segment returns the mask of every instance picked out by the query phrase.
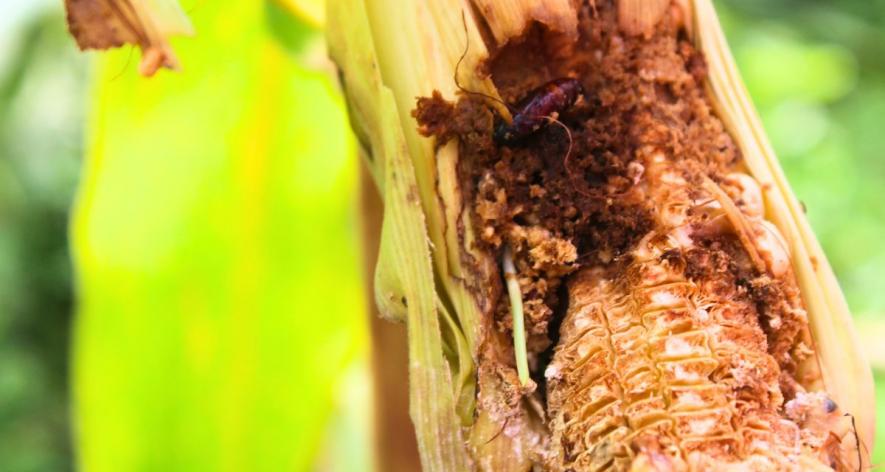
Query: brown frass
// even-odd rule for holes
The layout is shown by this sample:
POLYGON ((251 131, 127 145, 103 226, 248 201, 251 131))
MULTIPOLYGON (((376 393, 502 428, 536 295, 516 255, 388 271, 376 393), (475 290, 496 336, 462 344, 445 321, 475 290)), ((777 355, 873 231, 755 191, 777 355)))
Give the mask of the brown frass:
MULTIPOLYGON (((572 77, 580 81, 585 93, 575 106, 556 117, 571 130, 572 148, 566 163, 569 140, 561 126, 548 125, 516 145, 497 145, 493 137, 495 125, 501 121, 481 94, 462 93, 456 103, 447 102, 438 92, 418 99, 414 114, 424 135, 436 137, 439 146, 453 138, 459 139, 459 176, 465 202, 473 202, 474 227, 478 229, 481 249, 500 255, 503 242, 514 246, 517 269, 525 281, 526 317, 530 351, 539 352, 549 346, 547 325, 559 301, 557 291, 561 276, 588 265, 617 265, 625 262, 621 257, 654 225, 649 204, 631 190, 642 177, 639 168, 631 165, 638 149, 651 145, 696 164, 698 170, 715 175, 739 162, 740 152, 707 103, 703 88, 704 61, 682 32, 679 18, 666 17, 650 37, 625 37, 618 29, 615 9, 606 2, 597 2, 595 10, 585 5, 580 12, 580 38, 572 45, 535 24, 524 37, 499 50, 480 73, 489 73, 505 101, 515 107, 529 92, 556 78, 572 77), (544 228, 552 239, 570 241, 577 251, 577 260, 540 268, 529 253, 533 244, 522 235, 529 228, 544 228)), ((509 310, 504 302, 496 314, 501 329, 510 329, 509 310)))

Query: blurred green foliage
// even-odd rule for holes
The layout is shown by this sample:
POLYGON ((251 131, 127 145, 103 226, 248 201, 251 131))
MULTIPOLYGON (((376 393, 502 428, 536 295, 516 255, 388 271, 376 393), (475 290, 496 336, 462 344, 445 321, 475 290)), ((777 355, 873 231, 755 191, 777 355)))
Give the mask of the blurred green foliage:
POLYGON ((185 72, 143 79, 131 70, 117 77, 127 58, 124 50, 104 56, 98 69, 85 163, 71 230, 80 297, 73 352, 78 464, 87 471, 146 470, 305 470, 316 455, 333 405, 333 385, 360 348, 364 314, 358 260, 358 235, 355 211, 355 148, 348 132, 343 103, 323 72, 313 72, 298 65, 299 50, 287 50, 269 30, 267 21, 286 11, 265 8, 262 2, 244 0, 202 4, 191 14, 199 36, 174 42, 185 72))
MULTIPOLYGON (((361 434, 346 418, 364 413, 365 372, 347 367, 360 358, 363 341, 354 208, 354 170, 342 104, 323 75, 304 66, 315 52, 316 31, 271 3, 241 1, 185 3, 200 35, 175 41, 186 71, 145 81, 134 74, 139 53, 123 49, 103 56, 87 90, 88 55, 78 53, 66 33, 59 4, 45 2, 0 36, 0 218, 0 471, 69 470, 73 465, 68 386, 69 350, 74 353, 75 426, 80 466, 92 470, 304 470, 326 440, 334 444, 341 464, 365 464, 355 447, 337 443, 342 437, 357 445, 361 434), (79 307, 73 349, 69 344, 73 286, 66 230, 80 163, 86 121, 90 136, 72 233, 78 269, 79 307), (344 391, 347 408, 336 410, 337 391, 344 391), (323 432, 330 418, 339 437, 323 432)), ((879 124, 885 105, 885 0, 720 0, 722 20, 744 77, 794 188, 803 202, 861 324, 885 322, 885 292, 880 287, 885 268, 885 206, 878 204, 885 177, 885 136, 879 124)), ((885 374, 877 374, 879 405, 885 405, 885 374)), ((873 463, 885 462, 885 443, 880 439, 873 463)), ((337 454, 326 451, 321 468, 332 468, 337 454)), ((885 438, 885 418, 880 415, 880 438, 885 438)))
POLYGON ((86 59, 78 55, 66 32, 61 11, 37 13, 2 37, 5 46, 0 55, 0 228, 0 471, 63 471, 71 468, 71 443, 67 429, 69 413, 67 389, 68 339, 72 307, 71 272, 66 237, 67 217, 80 163, 86 75, 86 59))

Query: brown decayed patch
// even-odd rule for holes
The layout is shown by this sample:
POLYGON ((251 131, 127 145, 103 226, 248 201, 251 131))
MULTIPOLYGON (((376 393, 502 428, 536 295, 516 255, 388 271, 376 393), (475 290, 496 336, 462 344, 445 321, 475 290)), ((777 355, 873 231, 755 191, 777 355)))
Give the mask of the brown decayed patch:
MULTIPOLYGON (((705 73, 703 58, 677 31, 675 21, 666 18, 649 39, 623 37, 617 29, 616 10, 599 3, 595 18, 589 7, 582 9, 579 19, 580 40, 574 45, 536 25, 525 37, 502 50, 485 66, 507 103, 518 103, 528 92, 552 79, 567 76, 579 79, 586 93, 576 106, 557 117, 570 128, 573 141, 569 162, 564 162, 569 145, 567 134, 558 126, 548 126, 515 146, 497 146, 492 137, 497 118, 482 96, 464 93, 456 103, 446 102, 439 94, 419 99, 413 113, 423 134, 436 137, 439 144, 458 137, 460 149, 459 173, 466 201, 473 201, 474 226, 478 229, 480 248, 499 255, 503 243, 515 244, 515 257, 526 301, 529 343, 535 353, 546 348, 547 323, 558 301, 556 291, 560 278, 580 266, 619 263, 630 248, 654 226, 649 204, 634 186, 641 177, 631 165, 639 148, 652 146, 696 164, 697 169, 714 174, 738 161, 740 153, 706 103, 701 80, 705 73), (529 246, 523 250, 519 234, 534 228, 546 228, 551 238, 568 241, 577 249, 578 259, 552 272, 537 268, 529 246)), ((500 302, 496 313, 501 330, 511 327, 507 305, 500 302)))

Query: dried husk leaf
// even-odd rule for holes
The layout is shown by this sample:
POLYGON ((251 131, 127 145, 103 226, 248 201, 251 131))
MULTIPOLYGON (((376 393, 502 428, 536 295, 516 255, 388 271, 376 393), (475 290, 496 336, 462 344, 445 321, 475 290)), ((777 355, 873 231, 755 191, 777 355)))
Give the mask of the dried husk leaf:
POLYGON ((696 43, 705 54, 709 69, 709 94, 718 114, 740 146, 749 172, 761 183, 766 199, 766 218, 777 226, 789 242, 793 266, 809 316, 809 321, 823 378, 823 387, 844 410, 854 415, 860 437, 868 452, 873 440, 875 426, 874 387, 870 365, 861 349, 848 306, 831 267, 803 211, 788 182, 766 135, 730 52, 711 0, 694 0, 692 4, 696 43))
POLYGON ((193 28, 189 20, 176 0, 65 0, 69 30, 81 49, 97 49, 101 50, 118 47, 126 44, 137 45, 143 50, 143 57, 139 72, 146 76, 153 75, 160 66, 177 70, 180 66, 168 42, 168 37, 174 35, 193 35, 193 28))
POLYGON ((332 8, 330 16, 340 22, 339 27, 330 29, 333 56, 342 67, 344 83, 349 96, 361 94, 350 102, 354 118, 365 117, 368 123, 376 124, 367 147, 378 164, 376 174, 383 174, 383 198, 385 206, 376 288, 379 307, 387 316, 404 318, 408 326, 410 366, 410 406, 424 466, 429 470, 465 470, 467 466, 461 438, 460 425, 455 414, 451 375, 443 355, 443 342, 424 214, 421 208, 414 171, 391 90, 383 85, 375 60, 374 42, 370 35, 364 5, 360 2, 338 2, 332 8), (336 45, 349 45, 343 49, 335 49, 336 45))
MULTIPOLYGON (((459 261, 448 256, 444 209, 437 198, 436 177, 440 165, 446 175, 446 157, 438 158, 431 143, 418 136, 410 114, 413 97, 443 88, 454 95, 453 72, 460 53, 440 38, 433 19, 447 22, 453 35, 461 23, 460 11, 444 17, 442 5, 432 14, 422 2, 404 2, 395 6, 354 0, 331 3, 329 13, 329 51, 339 66, 354 128, 366 154, 385 204, 381 246, 376 274, 376 299, 383 316, 407 322, 410 348, 410 407, 425 470, 469 470, 468 457, 461 431, 462 422, 471 422, 474 394, 472 343, 476 338, 477 307, 459 281, 451 277, 449 264, 459 261), (405 27, 415 42, 382 36, 405 27), (376 36, 378 23, 386 33, 376 36), (413 57, 415 61, 403 62, 400 57, 413 57), (432 46, 425 52, 420 45, 432 46), (428 20, 425 24, 415 18, 428 20)), ((463 44, 463 38, 450 40, 463 44)), ((482 87, 472 80, 471 86, 482 87)), ((459 193, 449 190, 450 197, 459 193)))

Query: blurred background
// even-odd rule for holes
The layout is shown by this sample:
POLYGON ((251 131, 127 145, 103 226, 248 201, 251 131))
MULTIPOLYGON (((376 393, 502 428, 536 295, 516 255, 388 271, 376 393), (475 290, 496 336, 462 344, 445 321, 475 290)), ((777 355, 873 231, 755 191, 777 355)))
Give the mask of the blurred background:
MULTIPOLYGON (((185 69, 181 75, 162 71, 150 82, 136 77, 139 53, 126 48, 104 54, 78 52, 65 27, 61 0, 5 0, 0 3, 0 471, 129 470, 363 470, 372 459, 368 421, 372 394, 368 378, 366 305, 362 288, 356 156, 342 101, 328 80, 322 42, 322 10, 316 2, 235 0, 224 2, 181 0, 199 35, 173 41, 185 69)), ((885 0, 717 0, 734 53, 774 145, 845 290, 876 374, 880 411, 885 411, 885 245, 885 205, 881 204, 885 182, 885 131, 885 0)), ((885 463, 885 418, 881 417, 873 463, 885 463)))

